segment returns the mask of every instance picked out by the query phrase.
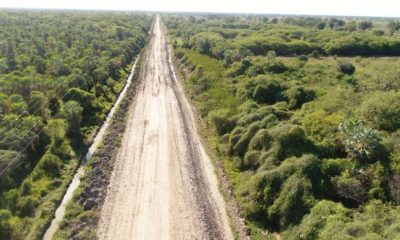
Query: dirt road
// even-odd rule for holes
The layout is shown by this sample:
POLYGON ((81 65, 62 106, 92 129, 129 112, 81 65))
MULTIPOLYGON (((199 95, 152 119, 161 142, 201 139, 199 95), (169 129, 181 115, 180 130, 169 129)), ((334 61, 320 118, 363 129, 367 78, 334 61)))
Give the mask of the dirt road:
POLYGON ((135 240, 170 239, 233 239, 225 209, 224 201, 219 192, 217 180, 211 163, 197 135, 192 108, 187 100, 177 79, 175 73, 168 50, 167 43, 159 18, 157 18, 153 28, 153 34, 145 60, 141 80, 135 100, 128 115, 127 126, 111 178, 108 194, 102 209, 98 233, 99 239, 131 239, 135 240))

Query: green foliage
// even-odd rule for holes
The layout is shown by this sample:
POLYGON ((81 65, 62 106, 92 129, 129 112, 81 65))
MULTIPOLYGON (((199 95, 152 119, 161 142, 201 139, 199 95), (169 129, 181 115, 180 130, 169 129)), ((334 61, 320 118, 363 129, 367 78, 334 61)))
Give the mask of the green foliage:
POLYGON ((368 194, 366 189, 362 184, 359 179, 358 179, 348 176, 347 172, 343 172, 345 173, 340 177, 336 179, 335 183, 335 187, 338 195, 343 198, 349 200, 351 200, 359 204, 365 202, 368 198, 368 194))
POLYGON ((58 140, 58 141, 63 139, 65 136, 66 128, 67 126, 64 120, 60 119, 52 119, 47 123, 46 130, 47 134, 53 139, 58 140))
POLYGON ((366 205, 360 213, 350 209, 347 209, 340 204, 324 200, 317 203, 311 210, 310 214, 303 218, 301 224, 284 233, 284 239, 303 239, 307 240, 316 239, 324 239, 331 240, 340 238, 343 239, 398 239, 400 236, 400 229, 398 225, 399 217, 399 207, 395 208, 380 201, 373 201, 366 205))
POLYGON ((47 118, 48 116, 48 110, 47 108, 48 102, 47 98, 44 93, 35 91, 34 90, 31 94, 31 95, 28 107, 29 107, 29 112, 32 114, 38 115, 44 118, 47 118))
POLYGON ((216 110, 209 112, 209 118, 210 122, 214 125, 216 129, 218 134, 221 135, 225 134, 231 131, 235 125, 234 119, 230 118, 231 116, 228 109, 222 109, 220 110, 216 110))
POLYGON ((348 62, 343 62, 339 64, 338 69, 341 72, 345 74, 352 75, 355 71, 355 69, 354 65, 348 62))
POLYGON ((352 158, 360 160, 371 159, 374 155, 378 149, 380 144, 380 139, 377 135, 375 131, 365 126, 358 120, 349 120, 344 122, 339 125, 339 130, 342 134, 344 138, 344 144, 349 155, 352 158))
POLYGON ((316 110, 316 111, 305 116, 302 120, 302 124, 304 127, 306 133, 309 137, 318 147, 322 148, 324 153, 325 153, 329 156, 337 156, 340 151, 341 145, 339 140, 338 131, 338 125, 342 122, 344 118, 342 114, 330 114, 323 110, 316 110))
POLYGON ((314 199, 312 191, 312 186, 311 182, 308 178, 295 175, 290 176, 283 185, 278 198, 274 202, 272 206, 268 208, 268 215, 272 222, 279 222, 279 226, 283 228, 288 226, 291 224, 299 222, 303 216, 313 205, 315 200, 314 199))
POLYGON ((0 30, 0 51, 1 55, 0 64, 0 214, 6 213, 0 222, 0 239, 37 239, 42 237, 43 231, 51 219, 57 203, 61 200, 64 190, 68 183, 87 142, 91 141, 92 135, 110 107, 126 75, 125 68, 130 65, 146 42, 153 16, 137 14, 76 12, 67 13, 57 12, 13 11, 5 10, 0 12, 0 19, 7 23, 0 30))
POLYGON ((314 200, 313 193, 318 186, 318 180, 320 173, 318 168, 319 164, 319 159, 311 155, 306 155, 299 158, 293 157, 286 160, 278 167, 270 170, 259 172, 250 178, 250 179, 239 186, 239 200, 244 208, 245 214, 250 217, 262 218, 266 219, 271 224, 275 224, 281 227, 286 227, 291 224, 298 222, 313 204, 314 200))
POLYGON ((359 23, 359 28, 362 30, 368 30, 372 28, 373 28, 373 23, 370 21, 362 21, 360 22, 359 23))
POLYGON ((74 101, 69 101, 64 104, 63 109, 63 115, 65 115, 65 117, 68 123, 68 128, 70 133, 74 134, 80 131, 80 126, 82 119, 82 115, 83 109, 78 102, 74 101))
POLYGON ((352 171, 357 167, 357 163, 348 158, 345 158, 341 159, 326 159, 322 161, 322 172, 328 176, 336 176, 340 175, 345 171, 350 172, 348 171, 352 171))
POLYGON ((307 240, 320 239, 319 236, 320 231, 324 229, 325 226, 335 222, 338 223, 345 221, 349 218, 349 210, 343 207, 343 205, 339 203, 335 203, 327 200, 322 200, 315 205, 307 216, 303 218, 300 225, 294 227, 284 234, 284 238, 290 240, 301 239, 307 240))
POLYGON ((288 67, 285 66, 282 62, 276 61, 272 61, 263 67, 264 72, 266 72, 278 74, 283 73, 287 71, 288 71, 288 67))
POLYGON ((259 103, 263 103, 272 104, 276 102, 281 99, 282 89, 280 85, 277 82, 273 81, 266 81, 259 85, 254 89, 253 96, 252 96, 255 101, 259 103))
POLYGON ((183 16, 165 16, 163 20, 175 27, 169 31, 171 39, 175 43, 176 55, 182 64, 194 71, 187 82, 192 98, 200 112, 217 131, 218 136, 207 136, 215 146, 218 156, 222 159, 227 173, 233 182, 236 195, 247 221, 252 227, 252 238, 269 238, 272 232, 280 232, 283 239, 399 239, 398 207, 400 192, 400 161, 397 110, 397 93, 400 89, 398 59, 389 56, 399 56, 400 39, 393 21, 393 29, 385 33, 381 28, 390 21, 383 19, 372 19, 359 20, 339 18, 299 17, 282 17, 273 21, 260 16, 241 16, 231 17, 201 15, 193 19, 183 16), (363 119, 365 125, 358 121, 344 121, 353 118, 363 119), (367 126, 380 130, 379 134, 367 126), (380 204, 383 209, 373 209, 380 204), (379 213, 376 217, 370 209, 379 213))
POLYGON ((391 91, 392 92, 378 92, 371 96, 363 102, 360 109, 360 113, 363 119, 364 119, 375 128, 382 130, 391 131, 395 131, 400 128, 400 93, 391 91))
POLYGON ((390 21, 387 26, 387 27, 392 34, 397 31, 400 30, 400 22, 390 21))
POLYGON ((285 95, 288 100, 288 104, 290 109, 296 109, 300 108, 303 104, 311 101, 314 100, 315 96, 315 92, 313 91, 300 86, 301 87, 294 87, 289 89, 285 91, 285 95))
POLYGON ((38 165, 38 167, 44 171, 47 175, 54 177, 59 175, 60 174, 60 170, 62 163, 60 159, 56 156, 50 153, 47 153, 47 154, 43 156, 38 165))
POLYGON ((17 202, 16 205, 17 211, 19 215, 23 217, 26 216, 32 216, 38 204, 38 199, 35 198, 30 196, 26 196, 28 197, 20 197, 17 202))

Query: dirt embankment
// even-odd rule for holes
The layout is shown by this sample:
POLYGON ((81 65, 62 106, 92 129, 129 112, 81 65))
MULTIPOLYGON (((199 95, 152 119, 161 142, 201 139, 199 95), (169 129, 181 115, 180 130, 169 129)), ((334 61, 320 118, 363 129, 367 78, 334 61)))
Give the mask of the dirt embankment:
MULTIPOLYGON (((122 136, 125 131, 126 125, 126 119, 127 113, 137 91, 137 87, 139 84, 142 61, 143 57, 140 55, 132 76, 132 83, 127 90, 125 97, 116 111, 105 136, 103 140, 103 146, 96 151, 88 165, 89 171, 84 175, 83 182, 84 187, 82 192, 78 197, 78 201, 83 207, 85 211, 98 211, 104 202, 107 192, 107 187, 110 182, 110 178, 118 148, 119 143, 122 136)), ((69 223, 72 230, 72 239, 78 240, 83 238, 80 235, 83 229, 94 228, 98 225, 98 215, 93 217, 82 217, 69 223)))

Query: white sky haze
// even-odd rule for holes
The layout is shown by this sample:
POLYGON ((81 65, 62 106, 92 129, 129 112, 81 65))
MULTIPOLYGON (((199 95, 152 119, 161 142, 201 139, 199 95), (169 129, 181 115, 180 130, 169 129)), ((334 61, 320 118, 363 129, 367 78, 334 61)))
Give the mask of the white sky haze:
POLYGON ((0 0, 0 8, 39 8, 62 9, 88 9, 111 10, 177 11, 214 12, 247 13, 295 14, 324 15, 340 15, 363 16, 377 16, 400 17, 400 0, 168 0, 76 0, 0 0))

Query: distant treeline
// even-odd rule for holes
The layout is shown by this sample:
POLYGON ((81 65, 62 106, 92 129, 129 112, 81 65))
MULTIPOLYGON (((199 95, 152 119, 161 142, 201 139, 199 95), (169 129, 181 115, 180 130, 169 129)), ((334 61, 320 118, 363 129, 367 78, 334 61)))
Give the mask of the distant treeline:
POLYGON ((384 20, 375 25, 371 21, 359 20, 342 20, 334 18, 329 19, 309 18, 274 18, 270 19, 265 17, 254 18, 248 21, 238 17, 231 17, 218 22, 214 19, 206 19, 201 17, 197 19, 191 18, 186 23, 182 22, 177 29, 177 22, 170 22, 168 26, 176 31, 176 35, 183 38, 183 46, 195 49, 200 53, 206 54, 221 59, 230 57, 230 51, 239 49, 243 53, 255 55, 264 55, 269 51, 275 51, 278 56, 288 56, 308 54, 348 56, 376 56, 380 55, 391 56, 400 56, 400 37, 398 33, 400 26, 399 22, 384 20), (188 22, 193 23, 192 27, 187 27, 188 22))

